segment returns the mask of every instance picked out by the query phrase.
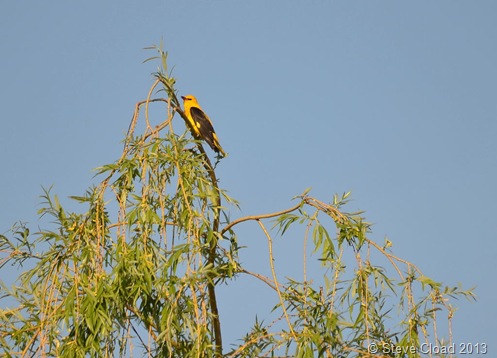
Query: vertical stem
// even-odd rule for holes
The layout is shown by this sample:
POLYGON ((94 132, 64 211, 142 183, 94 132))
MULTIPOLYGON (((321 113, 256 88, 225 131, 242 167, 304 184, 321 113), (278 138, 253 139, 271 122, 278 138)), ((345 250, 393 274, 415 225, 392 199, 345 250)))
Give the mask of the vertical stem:
MULTIPOLYGON (((207 284, 209 296, 209 302, 212 314, 213 314, 213 323, 214 337, 216 348, 216 355, 221 358, 223 349, 222 340, 221 325, 219 317, 219 313, 217 303, 214 280, 210 279, 207 284)), ((198 147, 204 157, 205 163, 205 167, 209 174, 213 186, 214 186, 216 194, 215 203, 215 213, 212 230, 215 233, 219 232, 219 217, 220 213, 221 199, 216 176, 212 165, 201 144, 199 144, 198 147)), ((218 237, 215 234, 212 238, 207 259, 209 264, 210 264, 214 267, 217 244, 218 237)))
MULTIPOLYGON (((213 324, 214 338, 216 349, 216 356, 221 358, 223 349, 222 340, 221 325, 219 317, 219 313, 217 303, 214 281, 211 276, 207 283, 210 309, 213 316, 213 324)), ((216 193, 215 203, 215 212, 212 229, 214 233, 219 233, 219 218, 221 202, 220 192, 217 183, 217 179, 212 165, 205 151, 199 142, 197 146, 203 156, 205 167, 209 174, 211 181, 216 193)), ((174 90, 169 83, 159 76, 159 80, 165 85, 168 90, 168 94, 173 106, 174 110, 184 119, 187 126, 190 126, 189 122, 181 108, 174 90)), ((207 260, 214 268, 217 243, 217 237, 215 234, 211 240, 207 260)))

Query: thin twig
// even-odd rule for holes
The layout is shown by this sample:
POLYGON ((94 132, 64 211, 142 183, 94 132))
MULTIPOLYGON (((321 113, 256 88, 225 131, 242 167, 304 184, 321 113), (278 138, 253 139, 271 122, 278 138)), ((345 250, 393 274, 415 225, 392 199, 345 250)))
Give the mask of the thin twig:
POLYGON ((274 265, 274 259, 272 247, 272 239, 264 225, 260 220, 256 220, 261 227, 266 236, 268 241, 269 253, 269 258, 271 270, 273 277, 273 279, 283 312, 290 330, 295 340, 297 340, 297 336, 294 330, 287 312, 285 305, 285 303, 280 290, 274 265))
POLYGON ((260 215, 256 215, 243 217, 233 221, 224 228, 221 231, 221 235, 222 235, 232 228, 234 226, 242 222, 248 221, 251 220, 255 220, 257 221, 263 219, 270 218, 282 215, 296 210, 302 206, 302 202, 293 207, 278 212, 260 215))

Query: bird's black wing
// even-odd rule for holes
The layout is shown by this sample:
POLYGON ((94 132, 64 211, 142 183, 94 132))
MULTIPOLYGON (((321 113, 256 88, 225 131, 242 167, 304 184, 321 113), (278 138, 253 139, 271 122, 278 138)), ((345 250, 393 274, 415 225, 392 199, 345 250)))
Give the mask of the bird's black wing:
POLYGON ((216 147, 214 140, 215 131, 211 122, 205 113, 200 109, 195 107, 191 107, 190 112, 191 116, 195 123, 196 127, 196 131, 198 131, 201 138, 205 140, 213 150, 217 152, 220 151, 216 147))

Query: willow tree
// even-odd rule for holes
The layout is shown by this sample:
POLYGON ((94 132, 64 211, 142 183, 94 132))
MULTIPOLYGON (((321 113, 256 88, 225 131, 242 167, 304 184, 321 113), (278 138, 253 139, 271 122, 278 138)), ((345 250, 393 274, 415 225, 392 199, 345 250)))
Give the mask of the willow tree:
POLYGON ((219 185, 215 169, 221 158, 213 163, 204 150, 202 142, 192 138, 189 131, 175 133, 172 122, 186 119, 178 101, 175 80, 167 70, 167 54, 158 47, 160 67, 146 99, 137 103, 121 157, 113 163, 98 168, 99 181, 82 195, 70 197, 85 206, 83 213, 67 211, 50 189, 44 192, 40 215, 51 218, 44 229, 32 235, 26 224, 18 223, 0 239, 2 277, 16 271, 18 275, 13 285, 2 284, 0 316, 0 349, 4 356, 103 357, 123 356, 178 357, 245 357, 278 356, 314 357, 419 356, 422 343, 449 344, 452 338, 451 323, 454 311, 449 299, 459 296, 473 297, 473 292, 446 286, 423 275, 415 265, 393 255, 389 242, 379 244, 368 237, 370 226, 360 214, 342 211, 349 195, 334 196, 326 202, 304 193, 294 198, 296 205, 276 213, 229 219, 238 205, 219 185), (267 324, 254 317, 254 323, 236 345, 223 345, 216 287, 222 283, 229 288, 234 279, 247 274, 275 292, 266 300, 278 318, 267 324), (311 246, 313 250, 303 250, 304 271, 301 281, 278 275, 274 267, 273 242, 285 237, 293 226, 304 227, 302 241, 288 241, 288 245, 311 246), (247 270, 237 257, 241 246, 251 251, 251 244, 238 234, 247 221, 255 221, 260 227, 260 239, 268 242, 267 259, 272 270, 269 276, 247 270), (151 105, 164 107, 165 118, 151 120, 147 111, 151 105), (308 277, 306 266, 317 261, 322 270, 319 277, 308 277), (441 339, 437 332, 442 319, 449 335, 441 339), (137 121, 143 121, 144 132, 136 133, 137 121), (154 93, 165 93, 164 98, 151 98, 154 93), (381 259, 386 265, 375 264, 373 259, 381 259))

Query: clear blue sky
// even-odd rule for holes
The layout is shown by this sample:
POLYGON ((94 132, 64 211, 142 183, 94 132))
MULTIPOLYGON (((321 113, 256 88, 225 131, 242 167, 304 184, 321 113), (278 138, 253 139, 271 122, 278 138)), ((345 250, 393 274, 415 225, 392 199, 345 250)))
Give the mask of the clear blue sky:
MULTIPOLYGON (((29 221, 34 228, 39 224, 36 214, 42 187, 52 185, 61 198, 82 194, 92 180, 92 168, 116 160, 136 102, 145 98, 157 63, 141 63, 153 54, 142 49, 163 39, 181 94, 194 93, 213 120, 223 146, 230 155, 217 167, 222 186, 241 202, 242 212, 233 212, 233 217, 277 210, 291 206, 291 198, 311 186, 313 195, 327 202, 334 193, 353 191, 349 210, 364 209, 368 220, 375 223, 372 238, 382 243, 386 235, 394 243, 393 252, 417 264, 427 275, 451 285, 477 286, 478 302, 455 301, 459 308, 454 323, 455 342, 495 343, 496 300, 497 200, 497 2, 493 1, 213 1, 91 1, 82 3, 65 1, 25 2, 3 1, 0 5, 1 54, 0 59, 0 149, 1 177, 0 233, 5 233, 16 220, 29 221)), ((247 315, 233 318, 238 309, 258 301, 243 302, 244 295, 223 290, 228 326, 248 326, 253 320, 247 315)), ((247 235, 239 234, 242 245, 255 245, 258 239, 265 245, 264 237, 247 225, 247 235)), ((247 261, 258 259, 247 252, 247 261)), ((278 262, 282 271, 288 263, 278 262)), ((495 355, 495 344, 489 354, 495 355)))

